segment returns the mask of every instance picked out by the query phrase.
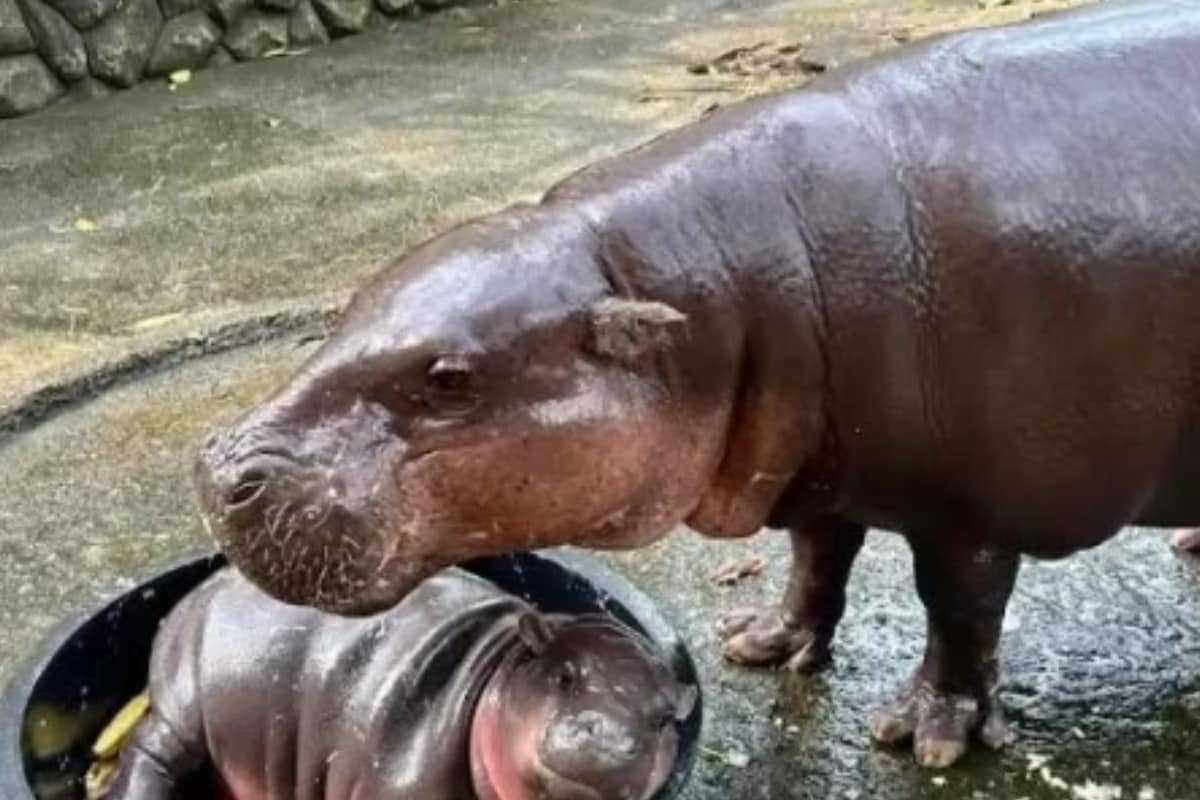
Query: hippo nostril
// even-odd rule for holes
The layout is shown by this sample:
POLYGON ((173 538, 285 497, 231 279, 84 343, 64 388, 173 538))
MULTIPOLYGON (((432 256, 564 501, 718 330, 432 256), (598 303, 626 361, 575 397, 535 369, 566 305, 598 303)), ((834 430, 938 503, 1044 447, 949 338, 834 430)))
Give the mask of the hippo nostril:
POLYGON ((254 502, 265 490, 269 478, 265 471, 258 469, 250 469, 245 472, 227 494, 225 500, 227 509, 236 509, 254 502))

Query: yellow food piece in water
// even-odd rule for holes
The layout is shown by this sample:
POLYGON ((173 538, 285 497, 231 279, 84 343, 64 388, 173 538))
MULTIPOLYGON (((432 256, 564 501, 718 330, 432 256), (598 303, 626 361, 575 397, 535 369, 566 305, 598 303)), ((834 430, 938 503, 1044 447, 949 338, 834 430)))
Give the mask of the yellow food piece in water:
POLYGON ((80 734, 86 721, 81 714, 67 710, 53 704, 38 704, 31 706, 27 714, 24 736, 27 748, 35 758, 46 759, 69 750, 80 734))
POLYGON ((135 697, 123 707, 101 733, 93 746, 93 755, 100 760, 109 760, 117 757, 121 748, 143 717, 148 713, 150 706, 149 696, 146 691, 135 697))
POLYGON ((111 789, 116 777, 119 761, 113 760, 94 762, 88 770, 85 776, 85 790, 87 800, 101 800, 111 789))

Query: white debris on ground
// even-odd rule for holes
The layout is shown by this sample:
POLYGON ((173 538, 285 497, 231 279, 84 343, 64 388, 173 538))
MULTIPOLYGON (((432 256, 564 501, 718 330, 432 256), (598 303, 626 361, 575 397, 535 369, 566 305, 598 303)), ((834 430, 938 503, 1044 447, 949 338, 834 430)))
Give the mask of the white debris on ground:
POLYGON ((1078 800, 1120 800, 1122 793, 1121 786, 1097 784, 1088 779, 1084 784, 1072 786, 1072 796, 1078 800))
POLYGON ((705 747, 701 747, 699 753, 702 758, 721 763, 734 768, 741 769, 747 767, 751 760, 749 754, 735 749, 731 749, 723 751, 705 747))
POLYGON ((1038 772, 1039 775, 1046 784, 1052 788, 1066 791, 1070 788, 1070 784, 1063 779, 1053 774, 1048 767, 1043 766, 1038 772))
POLYGON ((716 584, 723 586, 731 586, 747 578, 757 576, 763 572, 767 565, 766 559, 758 556, 751 556, 731 560, 722 565, 711 577, 716 584))
MULTIPOLYGON (((1082 783, 1073 785, 1053 772, 1049 765, 1050 757, 1035 753, 1027 753, 1026 757, 1027 763, 1027 774, 1036 774, 1045 784, 1054 789, 1070 793, 1072 800, 1121 800, 1123 793, 1122 787, 1110 784, 1099 784, 1089 779, 1082 783)), ((1137 793, 1137 800, 1156 800, 1156 791, 1152 788, 1146 785, 1137 793)))
POLYGON ((1027 771, 1031 772, 1039 770, 1049 762, 1050 757, 1035 753, 1029 753, 1026 755, 1027 763, 1027 771))
POLYGON ((1071 785, 1061 778, 1053 774, 1048 765, 1050 757, 1035 753, 1026 754, 1028 773, 1036 773, 1050 788, 1067 791, 1071 785))

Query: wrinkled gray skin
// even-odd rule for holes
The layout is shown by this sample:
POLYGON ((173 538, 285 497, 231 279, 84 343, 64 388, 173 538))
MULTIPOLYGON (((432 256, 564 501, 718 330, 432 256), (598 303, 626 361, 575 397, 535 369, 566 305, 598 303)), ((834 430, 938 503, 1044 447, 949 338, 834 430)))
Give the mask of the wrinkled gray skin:
POLYGON ((258 591, 236 571, 227 568, 186 597, 167 618, 155 641, 150 671, 151 712, 125 749, 110 800, 169 800, 178 781, 207 764, 215 769, 225 795, 236 800, 649 800, 665 782, 677 757, 676 723, 688 717, 697 691, 679 684, 668 666, 643 638, 603 615, 545 616, 485 580, 455 569, 432 577, 393 608, 372 617, 346 618, 281 603, 258 591))
POLYGON ((921 764, 947 766, 964 753, 972 734, 997 747, 1007 736, 996 698, 998 634, 1021 554, 1053 558, 1099 544, 1129 523, 1177 527, 1200 522, 1200 80, 1200 5, 1159 0, 1103 5, 1006 28, 949 35, 832 73, 795 92, 732 107, 565 180, 534 206, 517 206, 457 228, 405 255, 359 292, 333 336, 277 395, 207 443, 196 470, 207 519, 240 570, 278 597, 358 614, 396 601, 439 567, 473 556, 562 543, 625 549, 654 541, 683 520, 709 537, 749 536, 767 524, 790 529, 796 555, 790 587, 781 607, 735 614, 721 623, 729 658, 810 669, 824 665, 844 603, 844 585, 867 525, 898 531, 910 541, 928 621, 927 656, 908 687, 871 725, 878 740, 912 739, 921 764))

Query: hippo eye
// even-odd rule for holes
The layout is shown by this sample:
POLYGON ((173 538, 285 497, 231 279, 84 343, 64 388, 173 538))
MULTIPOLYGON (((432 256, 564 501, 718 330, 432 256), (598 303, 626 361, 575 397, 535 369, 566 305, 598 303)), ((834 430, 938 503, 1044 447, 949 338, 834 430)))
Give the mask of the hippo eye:
POLYGON ((559 689, 566 690, 571 688, 576 682, 578 675, 576 668, 571 662, 564 662, 560 667, 556 676, 556 683, 559 689))
POLYGON ((475 406, 474 383, 474 376, 469 363, 462 356, 444 356, 435 360, 428 368, 426 374, 426 397, 435 407, 460 411, 468 410, 475 406))

